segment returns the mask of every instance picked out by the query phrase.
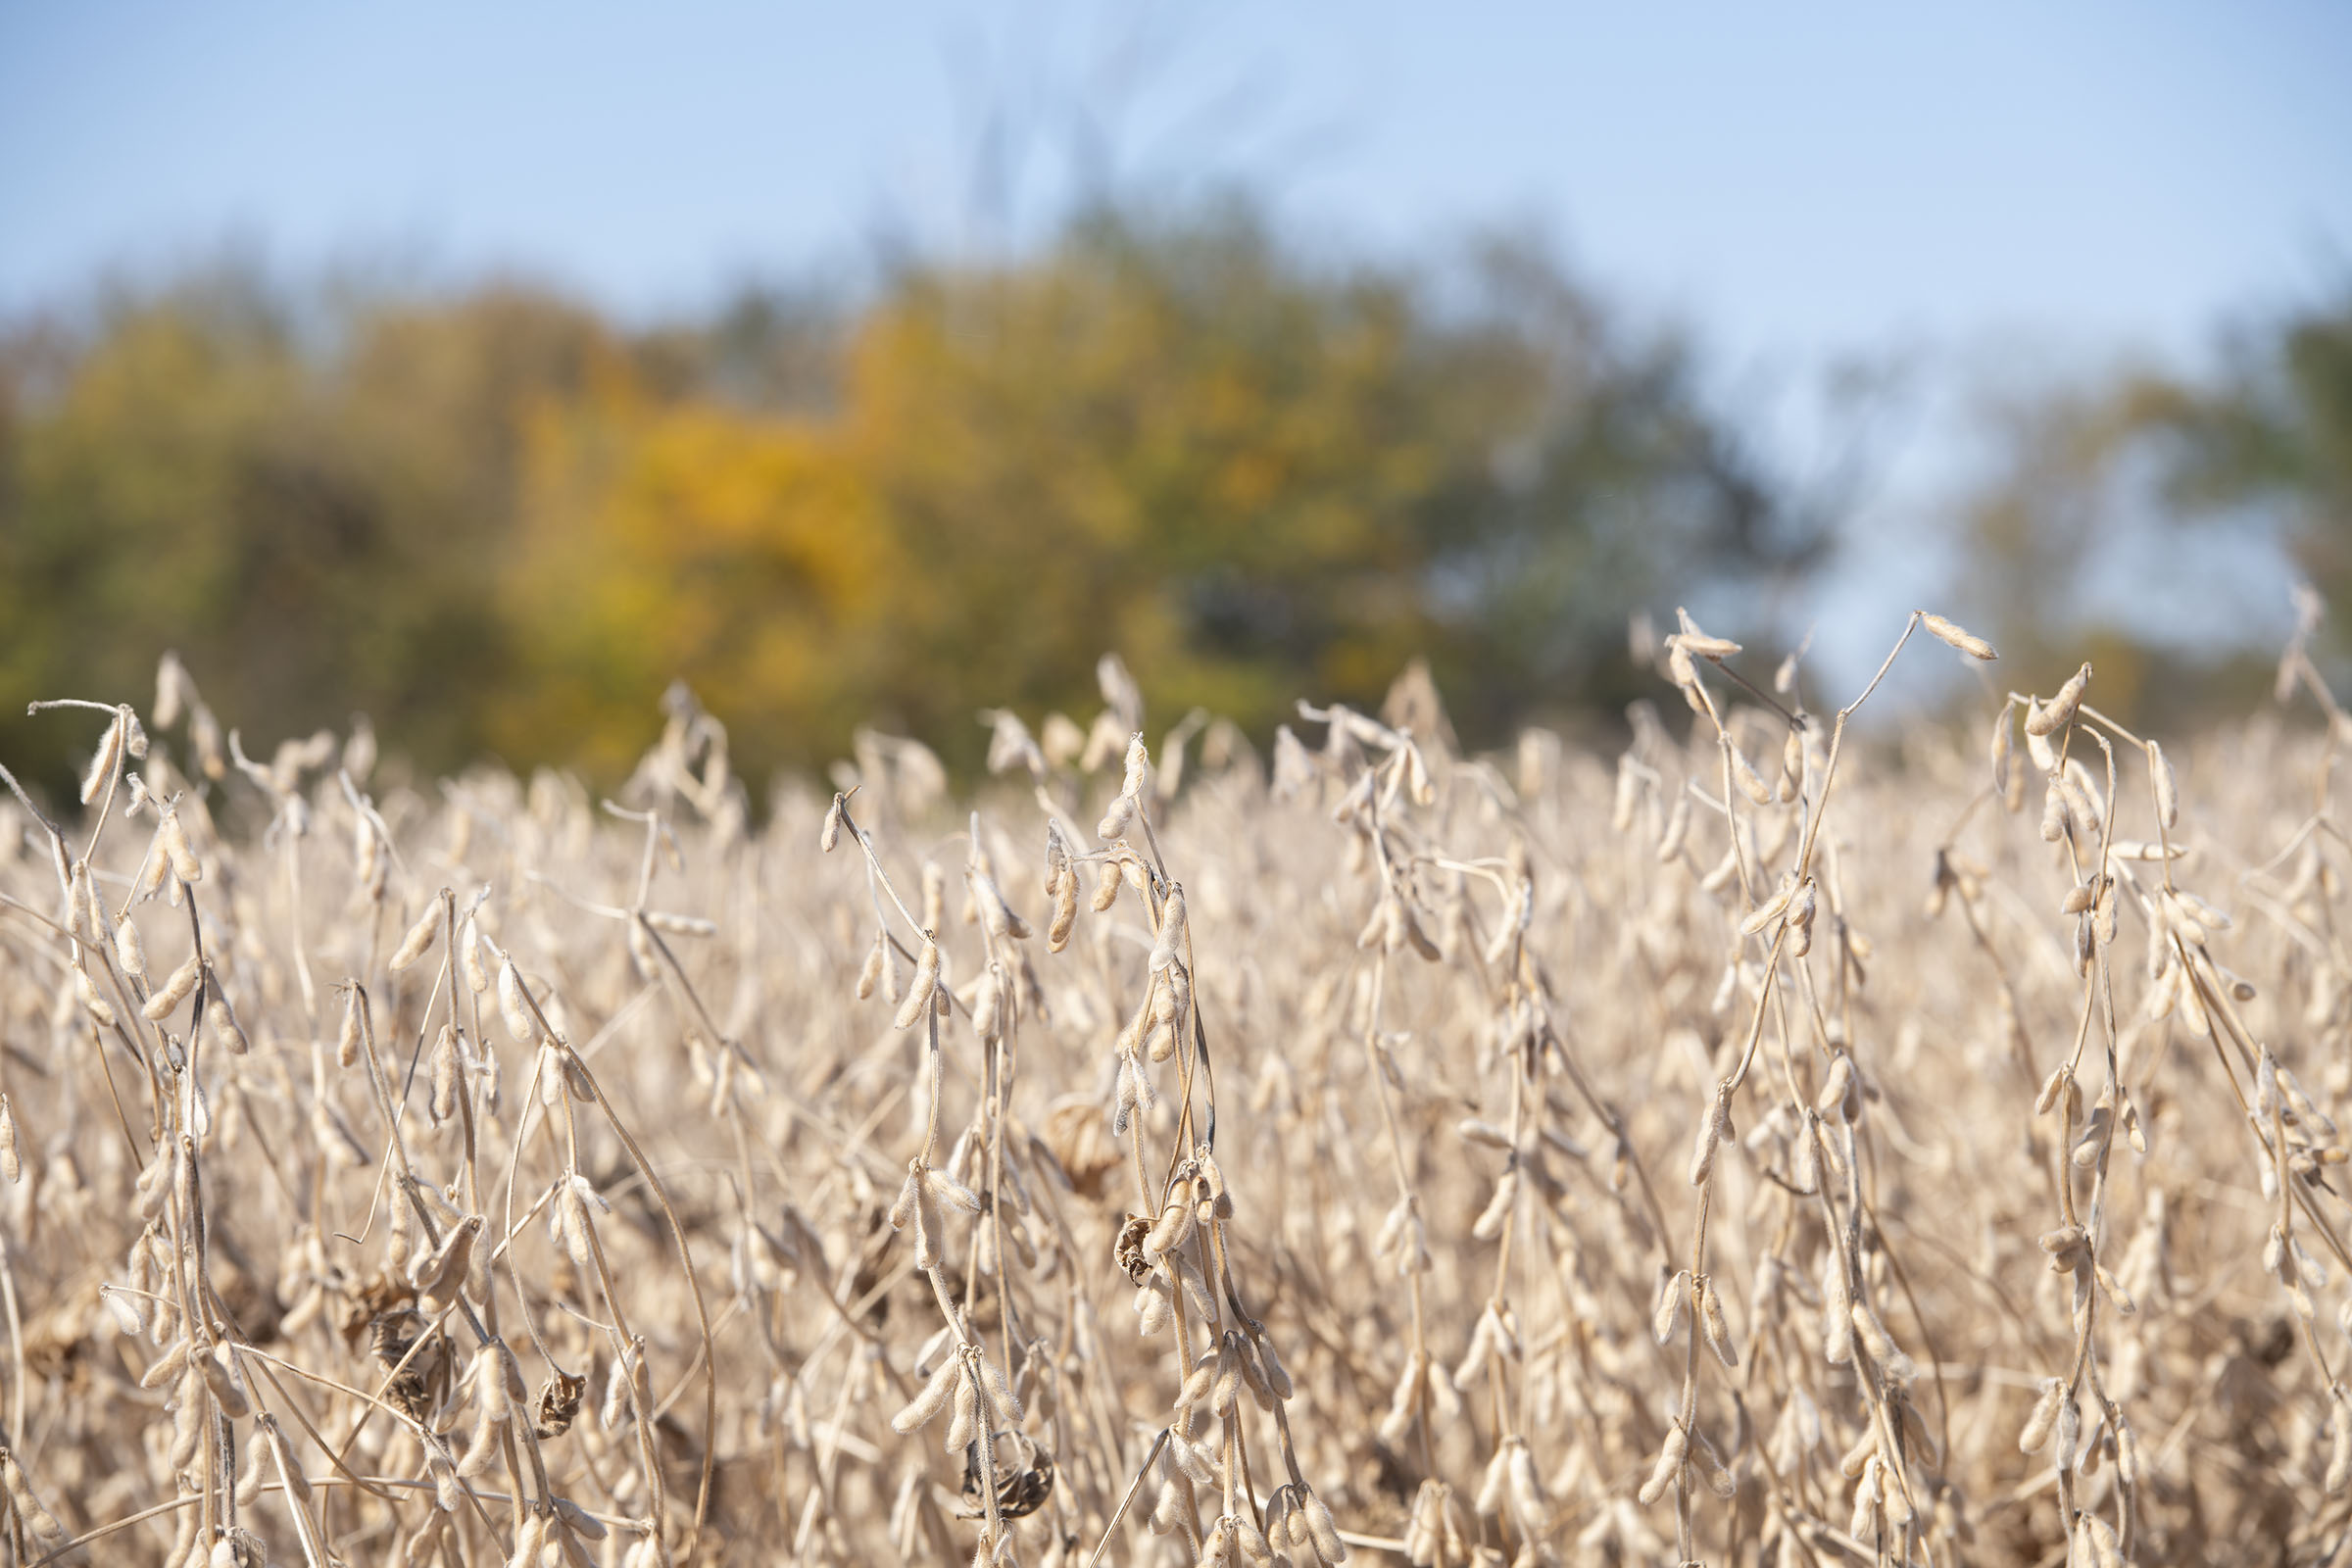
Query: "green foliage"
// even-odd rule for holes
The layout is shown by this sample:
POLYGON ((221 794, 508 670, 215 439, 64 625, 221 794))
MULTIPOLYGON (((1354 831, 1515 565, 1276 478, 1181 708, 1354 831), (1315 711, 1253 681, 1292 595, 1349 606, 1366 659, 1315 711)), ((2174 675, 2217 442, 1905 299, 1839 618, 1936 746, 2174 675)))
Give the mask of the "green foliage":
MULTIPOLYGON (((2024 681, 2056 678, 2076 662, 2086 635, 2108 647, 2099 673, 2119 715, 2158 704, 2172 712, 2239 708, 2264 685, 2261 657, 2147 647, 2148 626, 2086 626, 2081 606, 2094 561, 2170 561, 2182 541, 2172 529, 2229 525, 2278 541, 2297 568, 2339 611, 2352 610, 2352 293, 2337 302, 2239 335, 2220 372, 2202 381, 2141 372, 2012 403, 1992 416, 2003 462, 1966 518, 1971 593, 2024 681)), ((2340 613, 2322 630, 2339 657, 2349 650, 2340 613)), ((2282 637, 2289 611, 2279 605, 2278 634, 2282 637)))
MULTIPOLYGON (((161 651, 178 648, 223 716, 261 744, 366 708, 405 753, 443 767, 487 750, 612 774, 635 752, 662 685, 683 675, 733 729, 746 766, 821 764, 863 718, 981 744, 971 713, 985 703, 1083 706, 1096 653, 1123 652, 1166 717, 1200 704, 1266 732, 1304 690, 1370 702, 1414 654, 1427 653, 1468 737, 1485 741, 1531 709, 1619 702, 1630 687, 1623 618, 1715 578, 1788 564, 1818 546, 1702 401, 1679 344, 1626 339, 1600 307, 1533 252, 1501 246, 1446 277, 1318 265, 1237 212, 1161 223, 1094 216, 1042 254, 1007 265, 911 270, 853 311, 752 295, 704 322, 632 335, 528 289, 345 306, 305 329, 291 304, 252 285, 182 287, 116 306, 80 332, 18 335, 0 396, 0 691, 140 698, 161 651)), ((62 769, 50 737, 0 713, 0 749, 62 769)))
POLYGON ((2170 440, 2169 480, 2174 500, 2187 509, 2228 509, 2268 503, 2284 509, 2298 564, 2330 601, 2352 610, 2352 291, 2332 308, 2289 320, 2278 333, 2241 346, 2234 372, 2214 388, 2162 383, 2134 389, 2133 402, 2142 426, 2170 440))
POLYGON ((610 345, 593 319, 529 294, 493 290, 445 306, 373 309, 325 351, 301 341, 284 312, 257 305, 249 291, 184 288, 118 310, 53 368, 16 357, 10 418, 0 442, 0 612, 11 630, 1 649, 0 749, 59 770, 54 725, 26 724, 22 700, 62 694, 145 702, 159 654, 176 647, 214 694, 225 722, 263 731, 260 741, 344 720, 355 701, 428 759, 467 757, 485 741, 480 697, 511 678, 496 582, 516 504, 518 419, 536 403, 572 396, 610 345))

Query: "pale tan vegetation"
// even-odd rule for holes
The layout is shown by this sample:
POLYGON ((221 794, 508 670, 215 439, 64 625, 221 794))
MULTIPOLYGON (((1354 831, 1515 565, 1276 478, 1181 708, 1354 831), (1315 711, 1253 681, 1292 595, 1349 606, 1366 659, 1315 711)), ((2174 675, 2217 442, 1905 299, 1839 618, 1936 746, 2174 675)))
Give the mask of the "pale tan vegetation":
POLYGON ((554 775, 398 783, 365 732, 289 741, 257 763, 171 662, 152 710, 59 705, 94 745, 77 815, 0 802, 0 1216, 7 1560, 187 1565, 892 1562, 1664 1562, 2092 1564, 2341 1559, 2351 1463, 2341 1116, 2352 1077, 2352 959, 2335 925, 2351 866, 2331 768, 2347 727, 2295 641, 2281 668, 2293 709, 2162 749, 2100 715, 2096 673, 2012 695, 1980 639, 1916 616, 1896 653, 1983 674, 1995 737, 1799 712, 1788 678, 1685 622, 1659 662, 1681 728, 1642 709, 1616 759, 1533 731, 1503 758, 1460 757, 1427 679, 1402 681, 1380 716, 1303 706, 1263 765, 1229 724, 1157 726, 1113 660, 1094 726, 992 712, 994 781, 961 806, 920 744, 868 733, 840 797, 788 790, 753 813, 717 724, 686 696, 616 802, 554 775))

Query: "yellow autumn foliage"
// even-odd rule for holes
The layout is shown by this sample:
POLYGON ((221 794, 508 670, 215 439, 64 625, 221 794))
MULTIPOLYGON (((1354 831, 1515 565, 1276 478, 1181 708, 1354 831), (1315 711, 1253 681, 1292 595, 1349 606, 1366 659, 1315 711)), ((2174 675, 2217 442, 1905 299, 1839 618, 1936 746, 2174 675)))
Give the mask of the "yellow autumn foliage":
MULTIPOLYGON (((1159 224, 1096 218, 1036 254, 1000 264, 910 269, 851 309, 749 297, 701 321, 633 332, 528 288, 338 306, 329 330, 252 278, 203 279, 119 305, 86 325, 0 338, 0 674, 21 699, 61 688, 135 698, 166 647, 203 673, 228 723, 267 711, 271 740, 367 710, 425 766, 452 766, 491 750, 519 767, 553 760, 610 781, 642 745, 642 714, 679 677, 729 726, 745 772, 825 764, 862 720, 941 738, 952 764, 977 762, 982 706, 1084 707, 1097 654, 1111 648, 1151 674, 1151 708, 1170 721, 1198 705, 1268 737, 1299 690, 1370 702, 1414 655, 1426 654, 1470 735, 1492 735, 1535 706, 1614 705, 1635 688, 1621 634, 1627 610, 1799 550, 1768 487, 1703 407, 1676 345, 1628 338, 1540 258, 1492 256, 1440 291, 1417 273, 1316 262, 1229 213, 1159 224)), ((39 759, 46 741, 0 710, 0 735, 39 759)))
POLYGON ((518 756, 568 755, 602 772, 620 766, 642 744, 642 720, 631 721, 622 701, 658 693, 672 677, 687 680, 715 710, 797 734, 844 734, 884 655, 878 645, 890 599, 908 567, 866 481, 832 429, 696 404, 664 407, 625 396, 543 413, 529 424, 520 539, 508 586, 521 632, 521 679, 492 710, 491 732, 499 747, 518 756))

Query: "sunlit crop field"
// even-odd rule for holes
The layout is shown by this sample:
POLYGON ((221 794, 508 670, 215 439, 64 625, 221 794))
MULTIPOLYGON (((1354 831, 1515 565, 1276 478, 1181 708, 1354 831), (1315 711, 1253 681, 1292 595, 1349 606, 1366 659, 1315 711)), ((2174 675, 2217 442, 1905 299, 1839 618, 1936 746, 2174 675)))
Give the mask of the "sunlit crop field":
POLYGON ((1990 676, 1966 731, 1799 710, 1772 665, 1685 624, 1621 756, 1531 731, 1500 756, 1461 756, 1427 680, 1407 677, 1377 714, 1310 705, 1263 753, 1209 717, 1151 714, 1112 660, 1100 715, 993 714, 992 777, 960 793, 918 740, 865 734, 836 783, 750 799, 714 719, 674 691, 636 775, 609 801, 557 774, 410 778, 366 731, 280 740, 266 713, 214 714, 174 662, 151 703, 49 710, 91 748, 80 803, 0 803, 0 1192, 8 1560, 147 1564, 1163 1563, 2155 1563, 2339 1560, 2349 1524, 2344 1151, 2352 964, 2336 926, 2352 859, 2334 805, 2343 723, 2296 643, 2281 665, 2285 705, 2205 737, 2136 736, 2101 716, 2096 673, 2017 699, 1966 632, 1916 617, 1895 657, 1990 676))

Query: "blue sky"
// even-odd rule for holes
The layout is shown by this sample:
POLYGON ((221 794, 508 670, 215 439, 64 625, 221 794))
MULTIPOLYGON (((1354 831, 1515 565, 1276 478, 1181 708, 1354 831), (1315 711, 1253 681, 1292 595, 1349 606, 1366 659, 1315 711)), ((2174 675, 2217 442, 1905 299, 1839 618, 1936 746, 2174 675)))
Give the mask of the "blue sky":
MULTIPOLYGON (((2279 0, 1850 5, 1212 3, 1192 6, 911 0, 889 6, 507 4, 0 3, 0 313, 72 296, 107 269, 153 270, 237 241, 291 269, 387 254, 431 277, 512 268, 551 278, 637 318, 697 306, 747 275, 855 274, 882 247, 975 253, 1032 238, 1089 182, 1161 196, 1239 179, 1267 194, 1302 232, 1380 253, 1430 255, 1481 224, 1536 225, 1614 299, 1697 332, 1727 387, 1798 385, 1840 355, 1901 353, 1936 367, 1946 405, 1986 378, 2144 354, 2193 356, 2221 324, 2320 297, 2352 276, 2352 7, 2279 0)), ((1897 538, 1856 552, 1845 574, 1889 594, 1911 559, 1900 499, 1871 528, 1897 538)), ((1904 466, 1915 502, 1961 447, 1947 434, 1904 466)), ((1805 415, 1775 415, 1801 447, 1805 415)))
POLYGON ((880 234, 965 248, 1018 237, 1051 217, 1084 160, 1146 192, 1234 175, 1253 181, 1315 228, 1372 246, 1423 250, 1481 221, 1538 222, 1620 297, 1690 319, 1737 355, 1797 355, 2017 331, 2102 346, 2189 344, 2221 314, 2307 293, 2352 256, 2352 7, 2271 3, 1839 6, 1239 4, 558 5, 94 4, 0 6, 0 307, 58 297, 106 265, 148 264, 238 236, 293 263, 386 246, 442 270, 518 265, 635 312, 693 304, 745 272, 856 263, 880 234), (990 145, 1009 198, 987 195, 990 145))

